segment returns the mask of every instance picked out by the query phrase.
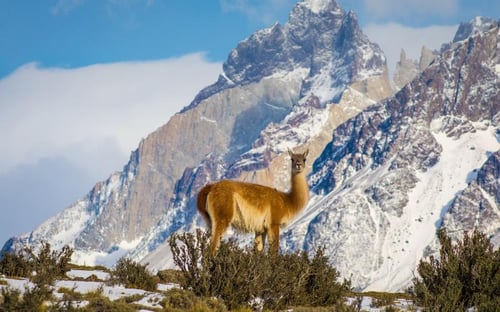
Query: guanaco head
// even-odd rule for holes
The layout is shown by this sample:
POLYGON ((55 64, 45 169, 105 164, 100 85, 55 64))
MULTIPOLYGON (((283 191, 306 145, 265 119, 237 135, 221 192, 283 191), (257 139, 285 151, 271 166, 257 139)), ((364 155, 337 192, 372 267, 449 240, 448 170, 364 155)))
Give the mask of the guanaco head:
POLYGON ((289 149, 288 148, 288 152, 291 158, 292 166, 292 175, 294 175, 300 173, 305 170, 305 166, 306 158, 308 154, 309 150, 308 149, 303 153, 294 153, 289 149))

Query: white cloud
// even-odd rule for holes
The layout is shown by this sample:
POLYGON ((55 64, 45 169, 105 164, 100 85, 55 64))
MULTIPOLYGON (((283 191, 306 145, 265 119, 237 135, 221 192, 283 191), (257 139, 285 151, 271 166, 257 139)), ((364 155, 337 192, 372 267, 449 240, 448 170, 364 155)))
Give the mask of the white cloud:
POLYGON ((368 36, 372 42, 378 43, 383 50, 387 58, 388 67, 391 74, 393 73, 397 61, 399 61, 400 52, 402 48, 405 50, 407 58, 415 60, 419 60, 422 47, 425 46, 430 49, 439 50, 442 44, 452 41, 458 25, 444 26, 432 26, 420 28, 414 28, 394 23, 386 24, 371 24, 367 25, 363 28, 363 32, 368 36))
POLYGON ((42 158, 63 157, 72 163, 101 175, 120 169, 129 155, 130 151, 136 148, 140 140, 158 127, 167 122, 169 118, 183 107, 189 104, 199 90, 215 81, 221 69, 221 64, 207 62, 202 54, 192 54, 176 59, 170 59, 159 61, 118 63, 103 65, 96 65, 75 69, 41 68, 34 64, 28 64, 20 68, 11 75, 0 81, 0 137, 3 151, 0 155, 0 174, 22 164, 34 164, 42 158), (116 145, 122 156, 117 158, 117 152, 106 155, 100 152, 103 145, 107 146, 116 145), (103 168, 98 168, 101 164, 105 164, 103 168))
POLYGON ((380 18, 388 17, 392 18, 399 17, 405 17, 419 15, 441 16, 445 15, 449 16, 455 14, 458 9, 458 0, 442 0, 438 1, 434 0, 364 0, 364 10, 370 14, 380 18))
POLYGON ((0 139, 2 146, 0 157, 0 197, 2 216, 0 220, 0 246, 10 237, 33 229, 42 222, 85 195, 97 181, 106 179, 113 171, 121 170, 128 160, 131 151, 136 149, 140 140, 168 121, 171 116, 190 103, 198 91, 217 80, 222 64, 206 62, 202 53, 183 56, 179 58, 148 62, 133 62, 96 65, 75 69, 41 68, 35 64, 27 64, 0 81, 0 139))

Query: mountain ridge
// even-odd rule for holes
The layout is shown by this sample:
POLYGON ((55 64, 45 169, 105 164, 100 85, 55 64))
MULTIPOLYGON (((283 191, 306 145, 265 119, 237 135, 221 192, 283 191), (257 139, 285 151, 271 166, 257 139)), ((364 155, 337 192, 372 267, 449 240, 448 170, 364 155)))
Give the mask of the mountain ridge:
MULTIPOLYGON (((313 250, 320 246, 327 246, 326 250, 333 255, 333 262, 341 271, 354 273, 353 283, 360 288, 398 290, 407 285, 418 260, 433 243, 435 229, 442 225, 442 218, 454 220, 450 202, 459 193, 466 189, 476 167, 483 166, 486 156, 500 148, 497 131, 500 116, 498 74, 496 69, 499 31, 497 26, 488 31, 474 35, 446 51, 418 77, 408 84, 393 97, 375 104, 334 130, 333 138, 314 165, 314 173, 310 179, 311 188, 318 196, 303 221, 298 220, 287 235, 289 248, 313 250), (399 259, 395 256, 411 247, 412 262, 399 267, 406 261, 402 254, 399 259), (420 239, 423 243, 412 241, 425 232, 433 234, 420 239), (324 235, 329 227, 335 229, 332 236, 324 235), (449 168, 443 159, 459 168, 449 168), (404 274, 393 267, 407 269, 404 274), (347 259, 357 258, 355 265, 347 259), (347 237, 354 237, 350 243, 347 237), (434 171, 435 176, 427 174, 434 171), (394 229, 391 224, 398 224, 394 229), (399 237, 393 242, 392 237, 399 237), (425 199, 433 198, 434 202, 425 199)), ((493 208, 484 211, 496 216, 486 221, 488 226, 477 225, 489 235, 499 236, 500 224, 495 222, 498 218, 499 201, 489 200, 493 208)), ((477 211, 471 202, 459 209, 477 211)), ((475 227, 467 227, 462 223, 459 228, 471 230, 475 227)), ((497 181, 491 188, 498 191, 497 181)))

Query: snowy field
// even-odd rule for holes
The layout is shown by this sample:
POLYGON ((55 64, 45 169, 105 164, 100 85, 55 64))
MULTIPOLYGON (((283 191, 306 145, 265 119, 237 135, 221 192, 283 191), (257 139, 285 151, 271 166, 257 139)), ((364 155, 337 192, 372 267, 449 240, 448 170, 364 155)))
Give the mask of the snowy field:
MULTIPOLYGON (((67 274, 69 280, 62 280, 56 281, 54 294, 59 300, 64 296, 58 290, 62 288, 71 289, 79 293, 85 294, 102 288, 103 292, 102 294, 111 300, 115 300, 126 297, 137 296, 138 301, 132 302, 147 308, 151 308, 151 310, 145 309, 139 311, 156 311, 163 308, 159 303, 166 297, 163 292, 177 286, 173 284, 158 284, 158 292, 151 292, 140 289, 128 288, 118 285, 110 286, 107 282, 109 278, 109 273, 98 270, 70 270, 67 274), (86 279, 93 275, 100 281, 86 281, 86 279)), ((34 286, 26 279, 13 279, 0 277, 0 280, 5 280, 10 288, 19 290, 22 292, 28 287, 34 286)), ((82 302, 74 304, 78 305, 83 305, 86 303, 82 302)), ((0 285, 0 288, 7 287, 4 285, 0 285)))
MULTIPOLYGON (((62 288, 71 289, 79 293, 85 294, 102 288, 102 294, 112 300, 135 296, 139 299, 133 303, 142 306, 141 312, 154 311, 162 310, 161 302, 166 296, 165 291, 180 286, 173 284, 158 284, 158 292, 152 292, 139 289, 128 288, 118 285, 112 286, 108 285, 109 273, 98 270, 78 270, 74 269, 67 272, 68 280, 60 280, 55 283, 55 287, 54 295, 61 300, 63 294, 57 291, 62 288), (100 281, 85 281, 93 275, 100 281)), ((358 298, 347 298, 347 304, 360 304, 361 310, 371 312, 385 311, 385 307, 375 307, 376 301, 370 297, 365 296, 358 298)), ((17 289, 23 292, 26 288, 34 286, 26 279, 17 279, 5 278, 0 275, 0 281, 6 281, 8 285, 0 285, 0 289, 4 287, 9 287, 13 289, 17 289)), ((403 311, 415 311, 412 306, 412 302, 404 299, 398 299, 394 304, 395 307, 403 311)), ((75 302, 75 306, 80 306, 85 305, 85 302, 75 302)), ((287 311, 294 311, 292 309, 287 311)))

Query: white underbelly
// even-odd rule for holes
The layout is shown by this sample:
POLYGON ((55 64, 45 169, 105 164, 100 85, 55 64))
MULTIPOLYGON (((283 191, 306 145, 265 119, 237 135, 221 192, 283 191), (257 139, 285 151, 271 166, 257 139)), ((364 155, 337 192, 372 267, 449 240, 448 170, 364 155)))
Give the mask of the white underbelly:
POLYGON ((251 204, 240 196, 236 195, 235 198, 236 203, 235 208, 235 212, 231 223, 234 228, 240 231, 249 232, 261 232, 270 227, 269 212, 269 207, 257 207, 251 204))

